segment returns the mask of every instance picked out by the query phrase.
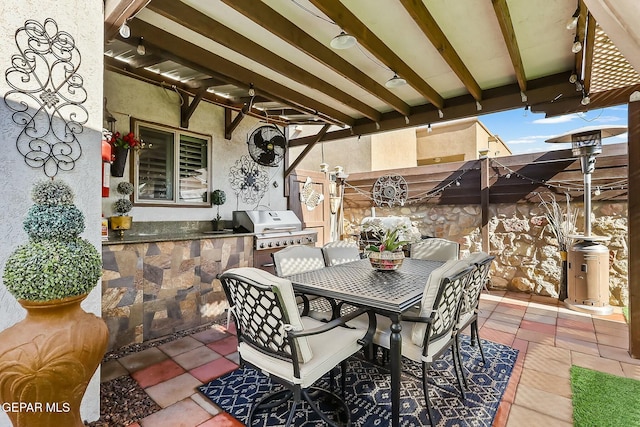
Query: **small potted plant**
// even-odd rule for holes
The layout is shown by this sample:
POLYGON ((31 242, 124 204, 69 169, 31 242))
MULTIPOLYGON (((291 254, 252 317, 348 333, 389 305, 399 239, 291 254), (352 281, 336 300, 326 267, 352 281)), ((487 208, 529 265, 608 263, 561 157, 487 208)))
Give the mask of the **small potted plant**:
POLYGON ((382 271, 396 270, 402 265, 404 258, 404 253, 402 249, 404 245, 418 241, 420 237, 420 234, 416 227, 408 225, 401 221, 385 225, 378 219, 365 223, 362 230, 366 232, 374 239, 375 243, 369 245, 365 249, 372 266, 376 269, 382 271))
POLYGON ((215 218, 213 221, 213 229, 219 231, 224 229, 219 211, 220 206, 226 202, 226 195, 224 191, 219 189, 217 189, 212 192, 211 196, 213 205, 217 206, 217 213, 215 218))
POLYGON ((125 181, 118 184, 115 191, 122 196, 114 202, 113 207, 118 216, 112 216, 110 219, 111 225, 111 229, 117 231, 120 237, 124 236, 124 230, 131 229, 132 217, 127 215, 131 210, 133 206, 129 197, 133 192, 133 185, 130 183, 125 181))
POLYGON ((93 244, 79 236, 85 229, 84 215, 73 203, 74 194, 67 184, 59 180, 49 180, 35 184, 31 196, 35 203, 29 210, 22 225, 30 240, 16 249, 8 258, 3 273, 3 284, 27 312, 25 319, 0 333, 0 402, 18 402, 35 407, 43 402, 61 402, 60 411, 6 412, 15 427, 54 425, 75 426, 82 425, 79 409, 82 398, 89 382, 104 354, 108 340, 108 329, 103 320, 83 310, 80 304, 97 284, 102 272, 101 256, 93 244))

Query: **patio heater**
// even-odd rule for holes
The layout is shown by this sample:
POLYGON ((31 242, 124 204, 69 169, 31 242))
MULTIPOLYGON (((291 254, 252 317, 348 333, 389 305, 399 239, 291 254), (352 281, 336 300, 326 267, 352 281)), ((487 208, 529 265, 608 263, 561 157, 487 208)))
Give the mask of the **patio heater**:
POLYGON ((574 310, 596 314, 610 314, 613 310, 609 303, 609 250, 603 243, 610 239, 606 236, 596 236, 591 234, 591 174, 595 171, 596 156, 602 152, 602 138, 614 136, 626 132, 626 127, 614 126, 607 127, 590 127, 577 129, 569 133, 546 140, 550 143, 572 143, 572 156, 579 157, 583 174, 584 190, 584 233, 580 235, 571 235, 575 243, 568 249, 567 280, 567 292, 568 298, 563 301, 567 307, 574 310))

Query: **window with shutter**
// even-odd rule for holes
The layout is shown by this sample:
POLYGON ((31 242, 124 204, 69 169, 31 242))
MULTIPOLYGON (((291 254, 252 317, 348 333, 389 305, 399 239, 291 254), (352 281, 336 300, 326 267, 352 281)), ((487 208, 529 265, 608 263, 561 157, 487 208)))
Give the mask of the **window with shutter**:
POLYGON ((144 143, 145 148, 135 152, 135 170, 134 185, 136 189, 134 196, 134 202, 141 205, 146 204, 179 206, 210 205, 210 178, 211 173, 209 165, 211 138, 207 136, 155 124, 133 120, 135 132, 144 143))

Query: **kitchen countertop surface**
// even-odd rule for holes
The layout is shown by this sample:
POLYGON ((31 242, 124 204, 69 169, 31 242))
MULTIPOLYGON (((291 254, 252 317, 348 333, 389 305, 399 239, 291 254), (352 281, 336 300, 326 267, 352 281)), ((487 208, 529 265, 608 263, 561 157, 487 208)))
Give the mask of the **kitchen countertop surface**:
POLYGON ((252 236, 256 233, 234 233, 232 229, 227 229, 220 231, 198 231, 178 232, 166 233, 162 232, 158 233, 139 233, 126 231, 122 238, 116 236, 110 233, 109 240, 102 241, 102 245, 113 245, 135 243, 146 243, 172 241, 195 240, 203 239, 222 238, 237 237, 252 236))

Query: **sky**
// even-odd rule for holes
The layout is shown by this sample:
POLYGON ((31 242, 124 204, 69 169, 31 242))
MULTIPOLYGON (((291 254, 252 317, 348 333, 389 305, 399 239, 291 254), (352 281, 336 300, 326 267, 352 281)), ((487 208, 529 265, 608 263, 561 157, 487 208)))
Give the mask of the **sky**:
MULTIPOLYGON (((479 120, 494 134, 498 135, 507 145, 511 149, 513 154, 522 154, 571 148, 570 143, 544 143, 547 139, 566 133, 579 128, 603 125, 608 126, 628 126, 627 105, 623 105, 589 111, 585 113, 578 113, 548 118, 541 113, 535 114, 521 109, 478 116, 479 120)), ((618 136, 602 139, 602 145, 627 142, 627 132, 618 136)))

